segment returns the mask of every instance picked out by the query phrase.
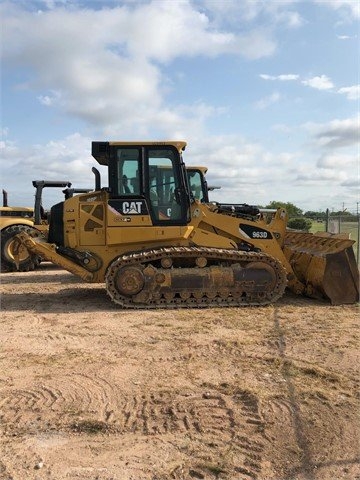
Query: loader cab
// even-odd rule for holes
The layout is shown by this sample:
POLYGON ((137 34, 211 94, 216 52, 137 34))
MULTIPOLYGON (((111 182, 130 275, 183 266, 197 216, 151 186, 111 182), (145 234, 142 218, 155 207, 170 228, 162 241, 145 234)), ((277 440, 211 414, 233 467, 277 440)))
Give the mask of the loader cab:
POLYGON ((185 169, 187 170, 188 181, 191 194, 194 199, 199 201, 202 203, 209 203, 208 188, 207 182, 205 178, 205 175, 207 171, 207 167, 197 167, 189 166, 185 169))
POLYGON ((92 142, 92 155, 100 164, 107 165, 109 177, 108 186, 109 199, 108 203, 111 210, 129 218, 129 224, 137 217, 150 215, 152 225, 184 225, 189 222, 190 196, 186 172, 181 153, 186 144, 185 142, 146 142, 139 144, 132 142, 92 142))

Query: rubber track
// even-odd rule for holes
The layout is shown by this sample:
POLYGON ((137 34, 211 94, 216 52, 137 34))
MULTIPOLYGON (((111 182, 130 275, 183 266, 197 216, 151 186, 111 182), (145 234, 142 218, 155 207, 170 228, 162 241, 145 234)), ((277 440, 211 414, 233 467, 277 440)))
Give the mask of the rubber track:
POLYGON ((235 250, 200 247, 165 247, 163 248, 123 255, 114 260, 109 267, 106 276, 106 285, 107 293, 116 304, 129 309, 184 308, 198 308, 231 306, 235 307, 244 306, 257 306, 266 305, 279 299, 284 293, 287 283, 286 271, 280 262, 273 257, 264 253, 252 252, 244 252, 235 250), (141 304, 133 303, 131 298, 121 295, 115 287, 115 280, 117 271, 124 266, 135 266, 140 264, 144 266, 154 263, 158 263, 162 258, 178 259, 182 257, 186 259, 199 257, 200 256, 205 257, 213 261, 233 263, 256 262, 261 261, 271 266, 274 270, 277 277, 277 283, 272 292, 268 292, 263 296, 254 293, 252 299, 249 293, 245 297, 236 298, 236 295, 230 295, 225 298, 218 295, 214 298, 207 297, 205 292, 201 298, 195 298, 192 296, 187 299, 182 299, 177 295, 172 299, 167 299, 163 297, 151 300, 145 304, 141 304))

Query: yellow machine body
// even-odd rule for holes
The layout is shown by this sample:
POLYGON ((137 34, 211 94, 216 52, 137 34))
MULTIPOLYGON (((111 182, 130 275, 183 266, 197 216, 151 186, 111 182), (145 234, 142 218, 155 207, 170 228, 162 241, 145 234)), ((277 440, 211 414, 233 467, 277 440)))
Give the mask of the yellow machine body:
POLYGON ((114 302, 126 308, 161 308, 168 306, 258 305, 276 301, 288 286, 296 293, 326 298, 333 303, 352 303, 358 300, 358 270, 350 253, 352 241, 339 239, 332 245, 332 239, 323 237, 321 245, 316 243, 315 237, 302 238, 290 237, 287 231, 287 212, 279 208, 269 220, 249 206, 229 208, 216 204, 202 203, 191 194, 191 188, 181 156, 186 142, 93 142, 93 155, 99 163, 109 167, 109 187, 70 198, 52 208, 50 232, 48 243, 23 233, 18 236, 18 244, 73 273, 88 282, 105 282, 108 293, 114 302), (151 197, 156 186, 157 200, 151 197))

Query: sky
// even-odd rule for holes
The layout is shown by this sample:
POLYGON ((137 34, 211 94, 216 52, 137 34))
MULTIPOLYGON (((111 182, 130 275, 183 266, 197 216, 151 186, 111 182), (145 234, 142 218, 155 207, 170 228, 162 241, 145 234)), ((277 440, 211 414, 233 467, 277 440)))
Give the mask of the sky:
MULTIPOLYGON (((357 0, 63 0, 4 0, 0 2, 1 30, 1 187, 8 191, 9 205, 32 206, 34 199, 32 180, 69 180, 75 188, 92 188, 94 184, 93 165, 100 169, 103 185, 107 185, 107 173, 91 156, 91 141, 138 140, 185 140, 188 144, 184 153, 186 165, 204 165, 208 167, 208 183, 222 188, 211 192, 211 200, 264 206, 272 201, 291 202, 303 210, 347 210, 355 213, 359 207, 360 140, 359 101, 360 96, 359 39, 360 4, 357 0)), ((45 208, 61 200, 63 193, 49 190, 43 194, 45 208)))

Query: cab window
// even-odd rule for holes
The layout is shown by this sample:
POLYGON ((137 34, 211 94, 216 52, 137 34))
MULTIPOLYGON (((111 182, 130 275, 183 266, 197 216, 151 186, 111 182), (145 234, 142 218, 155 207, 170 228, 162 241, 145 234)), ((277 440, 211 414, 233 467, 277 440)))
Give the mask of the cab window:
POLYGON ((188 170, 187 172, 188 176, 189 186, 193 197, 201 202, 204 201, 203 192, 202 188, 201 175, 199 171, 194 171, 188 170))
POLYGON ((160 221, 178 220, 182 219, 184 215, 180 197, 177 193, 179 188, 179 174, 177 169, 173 151, 169 149, 149 149, 148 156, 148 165, 149 169, 148 182, 148 189, 151 208, 154 218, 160 221))
POLYGON ((119 148, 117 151, 117 169, 116 178, 118 179, 117 190, 117 196, 140 195, 140 153, 138 149, 126 148, 119 148))

